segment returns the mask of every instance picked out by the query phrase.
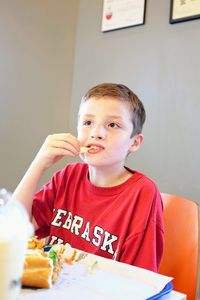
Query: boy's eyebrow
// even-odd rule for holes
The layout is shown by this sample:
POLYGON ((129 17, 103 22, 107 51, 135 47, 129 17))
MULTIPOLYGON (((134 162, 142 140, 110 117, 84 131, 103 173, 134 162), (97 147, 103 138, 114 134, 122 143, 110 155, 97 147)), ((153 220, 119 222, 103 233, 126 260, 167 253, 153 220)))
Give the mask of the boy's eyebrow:
POLYGON ((91 114, 83 114, 84 117, 95 117, 95 115, 91 114))
MULTIPOLYGON (((107 115, 106 118, 109 118, 117 120, 122 120, 122 117, 117 115, 107 115)), ((87 117, 95 117, 95 115, 93 114, 85 114, 82 116, 87 117)))
POLYGON ((110 115, 107 117, 118 120, 122 120, 123 118, 120 116, 112 115, 110 115))

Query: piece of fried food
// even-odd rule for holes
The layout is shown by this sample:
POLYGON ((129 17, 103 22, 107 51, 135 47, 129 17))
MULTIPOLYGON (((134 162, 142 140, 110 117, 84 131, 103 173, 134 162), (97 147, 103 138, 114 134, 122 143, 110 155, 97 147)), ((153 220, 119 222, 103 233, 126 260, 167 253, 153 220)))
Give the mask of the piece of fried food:
POLYGON ((39 239, 35 236, 33 236, 30 240, 29 238, 28 245, 28 249, 43 249, 43 248, 45 244, 45 239, 39 239))

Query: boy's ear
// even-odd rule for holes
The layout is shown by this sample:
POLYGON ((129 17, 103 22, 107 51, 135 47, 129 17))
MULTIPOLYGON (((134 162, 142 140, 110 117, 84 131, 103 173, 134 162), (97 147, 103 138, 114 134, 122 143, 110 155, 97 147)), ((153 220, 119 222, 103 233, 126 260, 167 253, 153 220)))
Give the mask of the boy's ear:
POLYGON ((129 153, 137 151, 140 147, 144 139, 144 138, 143 134, 139 134, 135 135, 133 139, 133 143, 130 147, 129 149, 129 153))

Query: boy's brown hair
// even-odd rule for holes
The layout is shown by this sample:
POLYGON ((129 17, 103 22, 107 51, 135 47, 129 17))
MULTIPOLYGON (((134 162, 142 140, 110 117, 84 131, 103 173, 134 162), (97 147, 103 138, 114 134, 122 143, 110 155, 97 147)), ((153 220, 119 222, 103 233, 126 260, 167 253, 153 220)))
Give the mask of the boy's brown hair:
POLYGON ((110 97, 117 100, 122 101, 126 101, 129 106, 130 111, 132 115, 133 130, 132 135, 131 137, 142 132, 143 125, 145 121, 146 117, 145 109, 144 108, 143 104, 139 99, 135 93, 126 86, 122 84, 107 83, 104 83, 97 85, 88 90, 81 100, 81 104, 93 97, 94 98, 110 97))

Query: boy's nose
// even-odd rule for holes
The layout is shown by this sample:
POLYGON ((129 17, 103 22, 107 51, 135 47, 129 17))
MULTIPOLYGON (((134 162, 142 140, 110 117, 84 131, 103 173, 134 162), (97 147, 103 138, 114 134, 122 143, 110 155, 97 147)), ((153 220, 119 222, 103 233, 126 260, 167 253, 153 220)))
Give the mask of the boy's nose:
POLYGON ((91 133, 91 137, 95 139, 103 139, 105 136, 105 129, 103 127, 99 126, 95 126, 92 131, 91 133))

